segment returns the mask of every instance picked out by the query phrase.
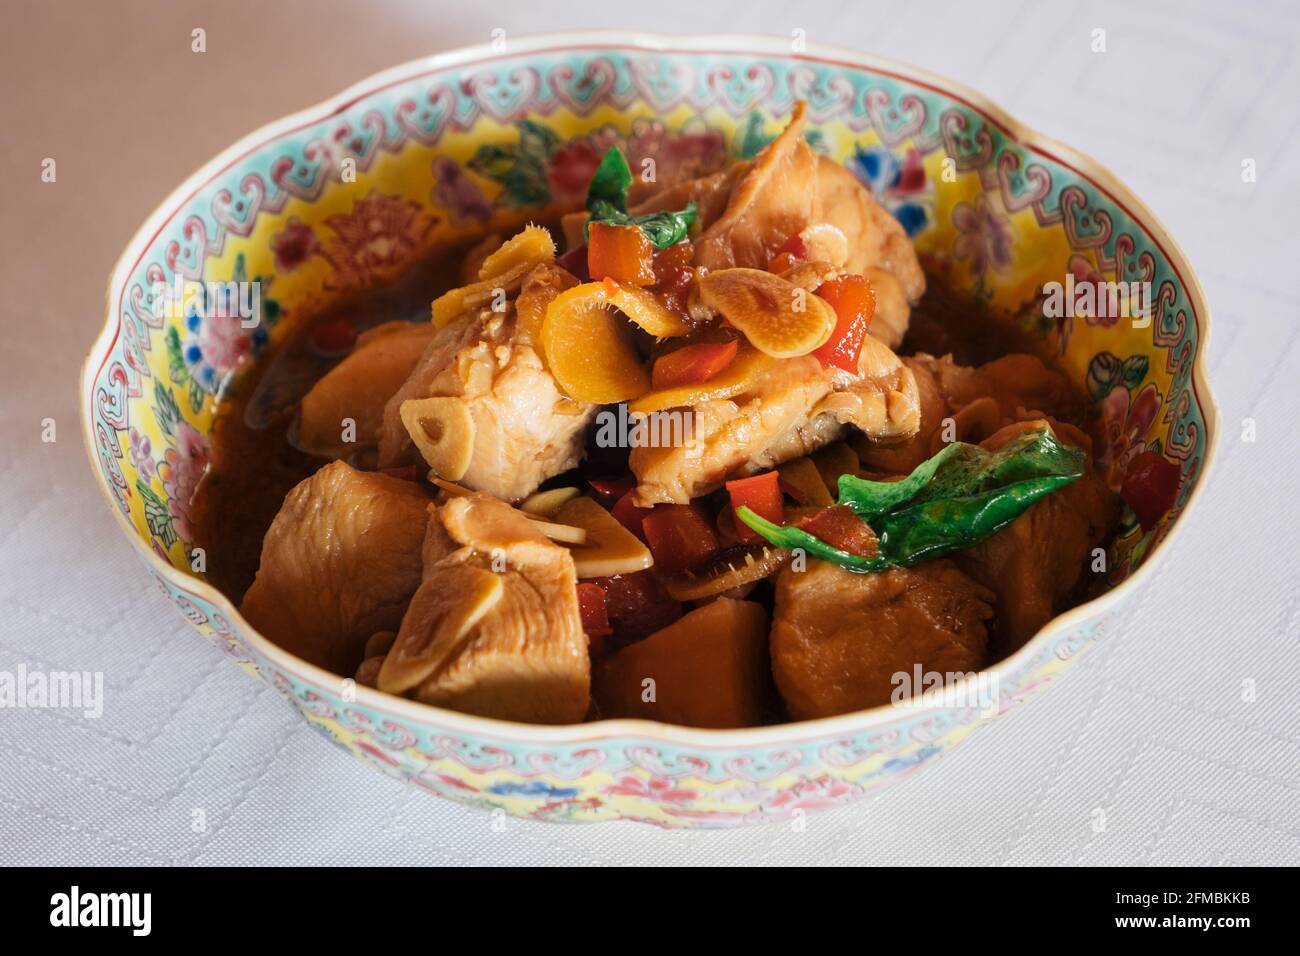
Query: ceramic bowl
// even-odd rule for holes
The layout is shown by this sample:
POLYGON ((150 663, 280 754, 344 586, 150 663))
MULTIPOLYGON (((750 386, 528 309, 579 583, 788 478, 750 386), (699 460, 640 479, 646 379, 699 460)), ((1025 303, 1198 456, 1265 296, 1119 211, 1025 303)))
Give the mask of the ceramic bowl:
POLYGON ((1205 479, 1215 441, 1216 414, 1206 380, 1207 305, 1187 258, 1145 205, 1098 163, 1024 127, 975 92, 913 68, 844 50, 816 46, 792 53, 789 39, 732 36, 684 37, 602 33, 547 36, 434 56, 373 76, 325 103, 268 125, 214 158, 164 201, 132 239, 111 276, 105 326, 90 352, 80 383, 84 434, 94 473, 127 536, 164 592, 199 631, 246 671, 274 685, 320 732, 377 769, 436 794, 484 809, 556 821, 638 820, 668 827, 734 826, 838 806, 914 774, 990 720, 1037 693, 1107 633, 1107 623, 1164 554, 1205 479), (1134 454, 1155 449, 1181 470, 1176 505, 1146 531, 1128 513, 1108 557, 1109 591, 1055 619, 1022 649, 984 674, 997 691, 991 707, 966 695, 800 723, 736 731, 705 731, 630 719, 557 727, 506 723, 428 707, 357 686, 289 655, 251 628, 230 602, 193 571, 188 501, 208 460, 208 434, 223 386, 239 363, 258 362, 300 316, 332 298, 390 277, 433 247, 542 206, 580 198, 596 160, 617 142, 634 162, 654 157, 660 177, 698 156, 751 156, 781 128, 798 98, 809 102, 813 146, 847 165, 905 225, 930 269, 972 302, 1013 324, 1085 389, 1097 407, 1101 467, 1117 489, 1134 454), (1150 283, 1154 307, 1147 323, 1090 315, 1044 319, 1043 288, 1067 276, 1150 283), (261 282, 262 321, 251 331, 199 304, 162 319, 153 304, 161 282, 234 279, 261 282))

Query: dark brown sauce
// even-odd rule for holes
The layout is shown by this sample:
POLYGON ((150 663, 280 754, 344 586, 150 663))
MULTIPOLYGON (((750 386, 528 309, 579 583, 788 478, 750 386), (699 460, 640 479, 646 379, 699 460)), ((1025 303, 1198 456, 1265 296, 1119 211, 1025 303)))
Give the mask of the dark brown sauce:
POLYGON ((196 546, 204 548, 208 580, 233 601, 240 602, 258 569, 263 538, 289 490, 329 461, 297 450, 288 437, 296 416, 296 405, 314 383, 350 351, 350 336, 389 321, 429 321, 429 304, 437 295, 457 285, 459 266, 470 244, 439 249, 393 282, 352 294, 317 313, 286 317, 281 321, 293 323, 291 332, 255 363, 249 365, 222 394, 210 438, 210 466, 192 502, 196 546), (327 329, 332 333, 325 342, 317 333, 327 329), (339 344, 339 329, 351 330, 339 344))

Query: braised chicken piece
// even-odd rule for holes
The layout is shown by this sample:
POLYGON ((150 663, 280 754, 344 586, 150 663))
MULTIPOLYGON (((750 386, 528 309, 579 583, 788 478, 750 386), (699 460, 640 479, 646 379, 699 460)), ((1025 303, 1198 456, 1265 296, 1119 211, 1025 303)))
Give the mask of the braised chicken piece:
POLYGON ((980 442, 1005 425, 1015 422, 1047 418, 1062 438, 1082 436, 1079 430, 1062 423, 1082 416, 1082 404, 1077 392, 1064 377, 1031 354, 1013 353, 976 367, 958 366, 949 355, 938 358, 922 353, 901 359, 915 378, 920 411, 917 433, 903 442, 891 443, 855 438, 854 446, 867 470, 884 474, 906 474, 951 441, 980 442), (947 432, 943 430, 945 419, 951 420, 947 432))
POLYGON ((693 441, 673 447, 640 447, 632 449, 629 464, 638 481, 634 503, 643 507, 663 503, 683 503, 718 488, 726 478, 757 472, 808 453, 839 439, 852 425, 873 441, 896 441, 912 436, 919 425, 919 400, 912 374, 886 346, 868 336, 862 348, 857 376, 821 364, 813 355, 780 361, 750 392, 730 398, 707 401, 693 406, 693 441))
POLYGON ((831 716, 890 703, 901 684, 899 674, 911 681, 918 665, 924 674, 958 675, 978 671, 988 663, 988 630, 986 624, 993 616, 994 595, 944 559, 873 574, 856 574, 829 563, 812 559, 801 572, 788 565, 777 578, 774 621, 770 637, 773 675, 791 719, 800 720, 831 716))
POLYGON ((422 702, 498 719, 558 724, 581 721, 589 708, 590 672, 586 638, 579 618, 574 563, 568 551, 546 539, 522 513, 485 494, 452 499, 429 515, 423 548, 423 576, 376 678, 379 689, 393 693, 405 693, 422 702))
MULTIPOLYGON (((1090 467, 1083 476, 1037 502, 1010 525, 973 548, 959 554, 957 563, 969 574, 997 594, 997 643, 994 650, 999 659, 1017 650, 1061 609, 1062 601, 1078 588, 1089 568, 1093 550, 1109 537, 1119 519, 1119 498, 1090 467)), ((998 448, 1027 428, 1043 426, 1044 421, 1016 423, 1000 430, 981 443, 988 449, 998 448)), ((1055 430, 1062 441, 1073 443, 1068 430, 1055 430)))
POLYGON ((240 607, 248 622, 282 647, 312 663, 340 674, 351 674, 361 660, 365 642, 377 631, 396 629, 421 578, 420 549, 429 497, 418 484, 377 473, 361 472, 338 460, 321 468, 289 493, 264 539, 259 570, 240 607))
POLYGON ((568 398, 559 389, 523 329, 516 308, 503 312, 484 309, 439 331, 407 379, 386 404, 379 443, 379 467, 393 467, 421 460, 401 411, 405 402, 441 397, 433 413, 420 419, 431 437, 444 439, 445 465, 429 462, 442 477, 513 502, 531 493, 545 479, 575 466, 583 454, 583 432, 596 413, 596 406, 568 398))
POLYGON ((393 321, 358 335, 354 351, 316 382, 301 402, 295 442, 304 451, 324 457, 343 458, 377 446, 386 403, 408 378, 438 330, 430 324, 393 321))
POLYGON ((928 365, 939 389, 952 409, 960 409, 983 397, 992 397, 1005 417, 1011 419, 1026 418, 1026 412, 1039 412, 1064 420, 1078 417, 1084 408, 1081 396, 1062 374, 1050 368, 1038 357, 1023 353, 1012 353, 975 367, 959 366, 948 357, 938 359, 922 354, 916 356, 917 362, 928 365))

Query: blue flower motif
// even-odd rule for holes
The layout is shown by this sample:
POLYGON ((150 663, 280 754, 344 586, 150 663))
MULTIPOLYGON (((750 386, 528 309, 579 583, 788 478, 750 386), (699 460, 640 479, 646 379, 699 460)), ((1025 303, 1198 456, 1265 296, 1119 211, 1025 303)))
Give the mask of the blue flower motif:
POLYGON ((926 189, 924 169, 918 152, 911 150, 902 162, 891 150, 878 146, 867 147, 855 146, 853 154, 846 163, 847 167, 899 221, 909 236, 914 236, 925 228, 931 217, 926 205, 912 198, 926 189))
POLYGON ((520 796, 527 797, 565 799, 577 796, 581 792, 579 788, 566 788, 554 787, 542 781, 535 781, 524 783, 501 783, 492 785, 486 788, 487 792, 500 796, 520 796))
POLYGON ((897 184, 901 176, 901 165, 890 150, 880 147, 863 148, 855 145, 853 156, 845 163, 853 173, 877 196, 882 196, 897 184))

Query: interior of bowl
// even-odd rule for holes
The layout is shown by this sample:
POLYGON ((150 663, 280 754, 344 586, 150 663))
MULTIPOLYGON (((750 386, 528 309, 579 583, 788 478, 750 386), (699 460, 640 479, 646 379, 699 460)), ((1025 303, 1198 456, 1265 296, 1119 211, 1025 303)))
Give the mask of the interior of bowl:
MULTIPOLYGON (((790 52, 788 41, 616 41, 545 39, 410 64, 368 81, 335 100, 262 130, 210 163, 161 207, 128 249, 111 280, 108 323, 86 369, 87 430, 93 456, 117 507, 149 550, 184 573, 201 576, 190 500, 209 462, 213 420, 231 384, 273 357, 292 328, 336 300, 390 281, 437 249, 580 202, 595 164, 610 145, 619 144, 634 166, 652 158, 661 177, 704 156, 751 157, 783 127, 796 101, 808 102, 811 145, 849 167, 905 226, 930 273, 970 306, 993 318, 1074 380, 1094 404, 1099 463, 1117 491, 1134 456, 1153 450, 1178 467, 1181 476, 1173 508, 1145 527, 1127 511, 1106 561, 1111 586, 1132 575, 1174 523, 1202 477, 1213 410, 1197 369, 1207 319, 1199 292, 1174 245, 1130 194, 1094 163, 1025 131, 973 94, 902 67, 838 52, 790 52), (1137 320, 1086 307, 1058 317, 1047 304, 1051 284, 1087 281, 1146 284, 1150 314, 1137 320), (209 283, 252 283, 260 302, 260 319, 252 326, 220 307, 209 283)), ((283 399, 271 390, 250 404, 250 415, 283 399)))

